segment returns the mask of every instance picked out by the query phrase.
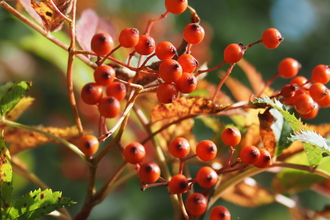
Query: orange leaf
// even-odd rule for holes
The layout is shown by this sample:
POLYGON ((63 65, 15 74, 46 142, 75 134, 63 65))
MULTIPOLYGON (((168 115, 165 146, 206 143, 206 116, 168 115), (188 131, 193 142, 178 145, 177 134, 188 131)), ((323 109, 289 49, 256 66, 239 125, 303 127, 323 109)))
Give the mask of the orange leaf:
POLYGON ((237 101, 248 101, 252 95, 252 91, 238 80, 234 78, 229 76, 225 82, 225 84, 229 89, 234 97, 237 101))
MULTIPOLYGON (((32 132, 32 131, 15 128, 9 128, 5 130, 6 142, 11 143, 9 149, 11 154, 16 154, 24 150, 30 149, 51 142, 55 142, 54 140, 39 133, 32 132)), ((64 128, 50 127, 46 127, 38 126, 37 128, 43 131, 47 132, 63 139, 68 140, 75 138, 79 136, 79 132, 75 126, 71 127, 64 128)))
POLYGON ((276 148, 276 138, 274 133, 271 127, 275 120, 273 116, 269 111, 269 109, 267 109, 263 114, 259 113, 258 115, 260 123, 260 134, 263 144, 266 149, 272 155, 270 156, 274 156, 276 148))

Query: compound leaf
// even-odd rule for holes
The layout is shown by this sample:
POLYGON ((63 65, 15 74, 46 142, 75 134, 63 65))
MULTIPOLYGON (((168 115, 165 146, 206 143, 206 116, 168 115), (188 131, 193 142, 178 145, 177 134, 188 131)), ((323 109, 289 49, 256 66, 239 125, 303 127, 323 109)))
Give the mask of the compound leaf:
POLYGON ((62 197, 62 193, 57 191, 53 193, 51 189, 42 190, 38 189, 23 196, 16 201, 11 208, 8 213, 7 219, 13 220, 15 219, 20 220, 37 219, 44 215, 45 215, 55 210, 55 209, 70 205, 75 203, 68 198, 62 197))
POLYGON ((3 136, 0 136, 0 198, 1 216, 0 214, 1 219, 6 219, 5 214, 10 206, 11 202, 13 188, 12 183, 12 168, 10 162, 10 155, 4 141, 3 136))

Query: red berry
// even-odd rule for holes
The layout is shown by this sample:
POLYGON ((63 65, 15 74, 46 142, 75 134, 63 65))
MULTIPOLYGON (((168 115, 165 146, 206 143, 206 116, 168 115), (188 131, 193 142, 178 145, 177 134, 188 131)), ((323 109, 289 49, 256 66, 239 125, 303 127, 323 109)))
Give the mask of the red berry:
POLYGON ((155 52, 157 57, 161 60, 172 59, 177 52, 176 49, 173 44, 167 41, 164 41, 157 44, 155 52))
POLYGON ((312 119, 316 117, 318 113, 319 109, 319 105, 317 105, 313 110, 306 114, 299 114, 301 118, 309 120, 310 119, 312 119))
POLYGON ((118 82, 113 82, 109 84, 106 90, 106 92, 107 96, 111 96, 115 97, 118 101, 120 101, 124 99, 126 95, 126 87, 124 83, 118 82))
POLYGON ((139 179, 144 183, 153 183, 157 181, 159 179, 161 171, 159 167, 156 163, 150 162, 145 163, 141 164, 138 174, 139 179))
POLYGON ((187 192, 188 188, 188 182, 187 177, 181 174, 177 174, 173 176, 169 182, 169 185, 168 185, 170 193, 173 194, 181 194, 187 192))
POLYGON ((78 144, 78 148, 87 156, 91 156, 95 154, 98 150, 99 146, 99 142, 97 138, 95 136, 91 135, 83 135, 79 140, 78 144))
POLYGON ((226 207, 222 206, 217 206, 213 208, 210 213, 210 220, 229 220, 231 219, 231 215, 229 211, 226 207))
POLYGON ((283 37, 282 37, 280 32, 276 29, 274 28, 270 28, 266 30, 265 30, 262 35, 262 42, 266 48, 270 49, 274 49, 278 47, 281 42, 283 41, 283 37))
POLYGON ((200 168, 197 173, 196 178, 197 183, 201 186, 205 188, 207 188, 215 185, 216 184, 218 180, 218 176, 215 170, 208 166, 203 166, 205 167, 200 168))
POLYGON ((172 156, 176 157, 177 158, 182 158, 188 155, 190 151, 190 145, 187 139, 182 137, 178 137, 171 141, 168 149, 172 156))
POLYGON ((139 31, 135 28, 126 28, 121 31, 121 32, 118 39, 121 46, 128 48, 135 47, 139 40, 139 31))
POLYGON ((234 146, 238 144, 240 144, 239 143, 241 139, 241 134, 239 130, 235 127, 228 127, 223 131, 222 136, 222 140, 226 145, 230 146, 234 146))
POLYGON ((165 0, 165 6, 167 11, 173 14, 179 14, 183 13, 186 9, 188 5, 188 0, 165 0))
POLYGON ((299 89, 297 85, 295 84, 286 84, 288 85, 284 85, 281 90, 280 93, 280 95, 284 98, 292 98, 295 94, 298 89, 299 89))
POLYGON ((183 31, 183 36, 186 41, 190 44, 197 44, 201 42, 204 39, 205 33, 204 29, 200 24, 196 23, 191 23, 187 25, 186 26, 183 31))
POLYGON ((104 56, 111 52, 114 46, 114 42, 112 38, 109 34, 105 33, 97 33, 92 37, 91 44, 91 49, 99 56, 104 56))
POLYGON ((189 214, 196 216, 197 215, 202 215, 207 209, 208 203, 206 198, 203 194, 199 193, 192 193, 186 200, 185 207, 189 214))
POLYGON ((308 79, 306 77, 302 76, 297 76, 293 78, 292 78, 290 82, 290 84, 296 84, 297 86, 301 86, 307 83, 308 81, 308 79))
POLYGON ((106 118, 113 118, 117 116, 119 114, 120 110, 120 104, 118 100, 114 97, 113 96, 110 96, 102 98, 98 105, 98 108, 100 115, 106 118))
POLYGON ((192 92, 196 89, 197 85, 197 81, 196 77, 192 74, 191 73, 183 72, 181 77, 176 81, 176 86, 179 91, 183 93, 190 93, 192 92))
POLYGON ((97 67, 94 71, 94 79, 97 84, 101 85, 106 86, 113 82, 116 74, 115 70, 110 66, 108 65, 104 65, 97 67))
POLYGON ((133 142, 131 143, 125 147, 123 151, 123 155, 126 161, 132 164, 137 164, 142 162, 146 155, 146 153, 145 149, 143 145, 137 142, 133 142))
POLYGON ((280 77, 285 78, 291 78, 297 75, 301 67, 300 63, 296 60, 292 58, 285 58, 279 63, 278 68, 278 73, 280 77))
POLYGON ((224 53, 224 59, 226 63, 235 63, 241 60, 244 54, 244 49, 242 44, 238 44, 232 43, 234 44, 230 44, 225 48, 224 53))
POLYGON ((312 75, 310 81, 313 82, 319 82, 323 84, 327 84, 330 80, 330 66, 328 65, 324 65, 320 64, 320 65, 315 66, 313 70, 312 71, 312 75))
POLYGON ((82 88, 81 93, 81 97, 84 103, 91 105, 93 105, 99 103, 102 98, 103 92, 102 86, 99 85, 95 83, 88 83, 82 88))
POLYGON ((204 161, 209 161, 215 158, 215 157, 217 153, 217 147, 213 141, 209 140, 204 140, 200 142, 199 142, 196 147, 196 153, 199 158, 204 161))
POLYGON ((255 166, 259 168, 263 168, 269 166, 271 163, 271 156, 270 154, 266 149, 262 148, 260 150, 259 148, 260 154, 260 155, 257 160, 257 161, 253 163, 254 165, 255 166))
POLYGON ((192 55, 188 54, 182 54, 177 60, 182 67, 183 71, 183 72, 187 72, 190 73, 194 72, 196 68, 197 68, 199 64, 198 62, 192 55))
POLYGON ((316 105, 314 101, 310 95, 306 94, 302 94, 298 96, 294 104, 295 108, 296 111, 300 114, 307 114, 315 108, 316 108, 316 105))
POLYGON ((316 101, 319 106, 319 107, 323 108, 327 108, 330 107, 330 93, 328 93, 324 98, 318 101, 316 101))
POLYGON ((158 73, 159 77, 163 79, 166 82, 174 82, 178 80, 181 77, 182 73, 182 68, 180 64, 175 60, 171 59, 167 59, 167 60, 162 61, 159 67, 158 73))
POLYGON ((240 154, 240 158, 242 161, 243 162, 247 164, 252 164, 256 162, 260 156, 260 151, 257 147, 250 145, 249 145, 242 148, 240 154))
POLYGON ((166 83, 162 83, 158 86, 157 93, 157 97, 159 101, 166 104, 167 103, 171 103, 176 99, 178 95, 178 91, 175 85, 171 83, 168 83, 164 82, 166 83))
POLYGON ((318 83, 314 83, 309 89, 309 93, 311 97, 312 97, 314 101, 318 101, 322 99, 329 93, 328 89, 324 84, 317 82, 318 83))
POLYGON ((141 35, 138 42, 135 46, 135 48, 136 52, 142 55, 148 55, 152 53, 155 49, 155 43, 154 38, 148 35, 141 35))

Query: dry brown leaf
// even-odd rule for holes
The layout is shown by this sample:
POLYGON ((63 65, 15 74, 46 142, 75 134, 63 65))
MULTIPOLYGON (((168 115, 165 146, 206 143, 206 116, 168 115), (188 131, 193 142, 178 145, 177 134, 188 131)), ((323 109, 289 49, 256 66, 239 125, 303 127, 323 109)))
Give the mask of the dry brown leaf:
POLYGON ((260 123, 260 134, 263 144, 266 149, 271 155, 272 156, 274 156, 276 149, 276 138, 274 133, 271 127, 275 120, 275 119, 271 113, 270 114, 269 110, 266 110, 263 114, 259 113, 258 115, 260 123))
POLYGON ((292 156, 302 151, 304 151, 303 143, 299 141, 294 141, 288 148, 284 149, 282 153, 277 157, 277 160, 283 161, 292 156))
POLYGON ((229 187, 226 191, 222 196, 223 199, 230 202, 240 206, 247 207, 256 207, 262 205, 269 204, 273 202, 274 202, 274 196, 270 191, 256 183, 254 179, 250 178, 248 178, 243 181, 233 186, 229 187))
POLYGON ((212 114, 219 113, 219 112, 224 109, 222 107, 215 104, 210 100, 204 98, 194 97, 191 98, 187 97, 180 97, 170 104, 160 104, 156 105, 151 114, 151 121, 154 122, 165 119, 175 117, 179 117, 181 118, 187 116, 187 117, 191 116, 191 117, 198 114, 212 114))
POLYGON ((20 2, 27 12, 41 25, 42 25, 45 30, 50 32, 57 31, 61 29, 65 19, 62 15, 67 16, 70 12, 72 9, 72 0, 38 0, 40 1, 32 0, 20 0, 20 2), (62 14, 58 13, 56 9, 54 8, 53 3, 57 8, 62 14))
POLYGON ((252 145, 257 146, 259 144, 260 140, 260 129, 258 124, 251 124, 251 125, 247 127, 247 130, 242 138, 241 143, 240 141, 240 146, 243 147, 248 145, 252 145))
MULTIPOLYGON (((6 142, 11 143, 9 148, 11 155, 16 154, 24 150, 27 150, 51 142, 56 142, 51 138, 47 137, 39 133, 33 132, 32 131, 15 128, 7 128, 5 131, 6 142)), ((74 126, 65 128, 50 127, 46 127, 38 126, 36 128, 54 135, 63 139, 68 140, 78 137, 79 135, 78 129, 74 126)))

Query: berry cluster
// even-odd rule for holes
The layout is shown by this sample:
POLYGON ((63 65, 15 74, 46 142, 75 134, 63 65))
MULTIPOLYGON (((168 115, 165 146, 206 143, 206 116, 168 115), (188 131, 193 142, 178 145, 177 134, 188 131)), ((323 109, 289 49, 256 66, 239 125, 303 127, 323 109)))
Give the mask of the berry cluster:
MULTIPOLYGON (((142 144, 135 142, 130 143, 124 148, 123 153, 124 158, 127 162, 135 165, 141 184, 143 190, 153 187, 166 186, 170 194, 183 194, 192 189, 194 184, 196 183, 203 188, 209 188, 215 186, 218 182, 220 174, 237 171, 246 167, 252 164, 256 167, 261 168, 265 168, 271 164, 271 154, 265 149, 260 149, 254 146, 246 146, 241 149, 239 158, 231 162, 232 157, 235 150, 233 146, 238 145, 241 140, 241 132, 235 127, 227 127, 222 134, 222 140, 226 145, 230 146, 230 154, 226 163, 219 169, 215 169, 208 165, 200 167, 194 178, 186 176, 183 171, 184 163, 196 157, 200 160, 206 162, 213 160, 217 155, 217 146, 213 141, 209 140, 200 141, 195 148, 195 154, 189 155, 191 152, 191 146, 188 140, 183 137, 177 137, 172 140, 168 146, 168 150, 171 156, 179 160, 180 164, 179 172, 173 175, 169 181, 161 177, 161 170, 157 163, 151 162, 143 162, 146 154, 146 150, 142 144)), ((184 207, 191 217, 204 214, 208 207, 208 203, 207 194, 199 193, 195 192, 187 196, 184 207)), ((229 220, 231 215, 227 208, 221 206, 217 206, 212 208, 210 215, 211 220, 225 219, 229 220)))

